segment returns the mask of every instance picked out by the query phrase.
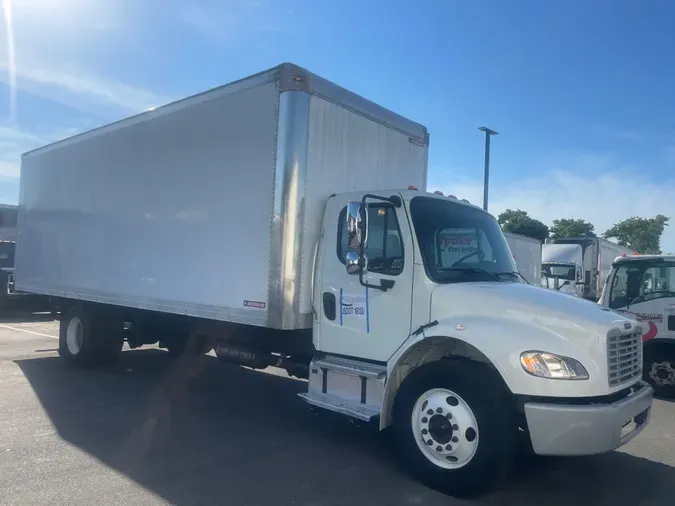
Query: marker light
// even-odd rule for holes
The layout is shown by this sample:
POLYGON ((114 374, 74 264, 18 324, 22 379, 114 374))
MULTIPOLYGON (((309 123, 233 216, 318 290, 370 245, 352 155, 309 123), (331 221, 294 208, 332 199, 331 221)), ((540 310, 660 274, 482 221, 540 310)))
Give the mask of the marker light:
POLYGON ((417 187, 413 185, 409 185, 408 188, 408 190, 418 190, 418 188, 417 187))

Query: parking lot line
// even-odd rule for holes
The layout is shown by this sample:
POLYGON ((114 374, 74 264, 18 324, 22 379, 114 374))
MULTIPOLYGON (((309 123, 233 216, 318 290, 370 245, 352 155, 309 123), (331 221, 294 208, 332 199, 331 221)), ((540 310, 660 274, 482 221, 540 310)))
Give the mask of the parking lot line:
POLYGON ((54 339, 58 339, 58 336, 55 336, 29 330, 4 324, 0 324, 0 328, 5 328, 11 330, 28 333, 31 334, 44 337, 48 337, 54 339))

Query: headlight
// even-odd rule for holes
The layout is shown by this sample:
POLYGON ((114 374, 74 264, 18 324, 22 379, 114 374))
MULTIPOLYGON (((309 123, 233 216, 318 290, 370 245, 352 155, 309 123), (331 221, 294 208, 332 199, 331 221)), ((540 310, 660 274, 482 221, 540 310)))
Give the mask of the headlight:
POLYGON ((576 380, 582 380, 590 378, 588 373, 581 363, 574 359, 549 353, 538 351, 528 351, 521 353, 520 359, 521 365, 526 372, 534 376, 553 379, 576 380))

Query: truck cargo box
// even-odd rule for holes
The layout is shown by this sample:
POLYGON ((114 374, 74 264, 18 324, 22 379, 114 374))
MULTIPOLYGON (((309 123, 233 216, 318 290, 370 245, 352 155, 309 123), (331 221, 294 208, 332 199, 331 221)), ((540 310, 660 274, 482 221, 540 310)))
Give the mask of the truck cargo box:
POLYGON ((329 194, 362 189, 381 190, 416 185, 421 191, 426 188, 428 137, 426 128, 294 65, 285 63, 276 68, 23 154, 16 267, 16 289, 29 292, 281 329, 311 328, 311 284, 314 249, 320 236, 323 205, 329 194))
POLYGON ((504 235, 515 260, 520 274, 530 283, 539 286, 541 283, 541 272, 542 244, 540 240, 523 235, 505 232, 504 235))

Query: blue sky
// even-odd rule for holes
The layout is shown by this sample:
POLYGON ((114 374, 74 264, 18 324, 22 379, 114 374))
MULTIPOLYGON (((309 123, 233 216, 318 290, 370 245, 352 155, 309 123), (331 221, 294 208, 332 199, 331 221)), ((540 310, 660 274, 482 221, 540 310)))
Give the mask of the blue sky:
MULTIPOLYGON (((428 0, 424 2, 301 0, 34 0, 0 0, 13 23, 0 24, 0 202, 17 202, 19 153, 45 143, 233 80, 289 60, 427 126, 431 135, 429 188, 441 189, 480 203, 484 137, 476 128, 484 124, 500 132, 493 140, 490 209, 495 214, 508 207, 524 209, 547 224, 557 217, 578 217, 592 221, 600 233, 617 221, 633 215, 650 216, 660 213, 675 217, 675 66, 674 2, 617 0, 481 1, 428 0), (12 71, 16 67, 16 86, 11 93, 12 71)), ((663 237, 662 248, 675 252, 675 222, 663 237)))

